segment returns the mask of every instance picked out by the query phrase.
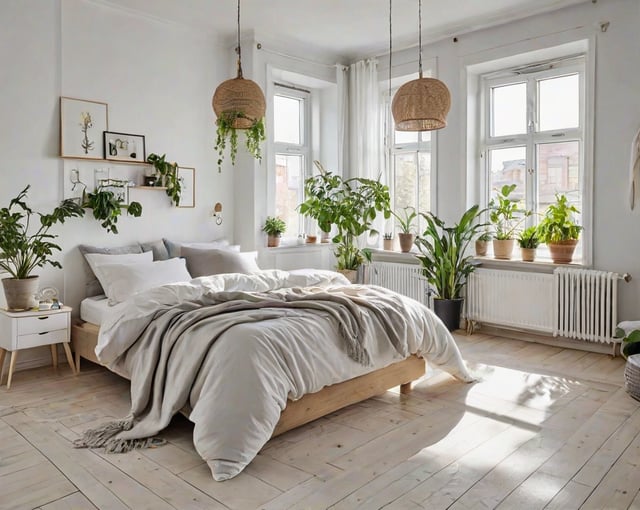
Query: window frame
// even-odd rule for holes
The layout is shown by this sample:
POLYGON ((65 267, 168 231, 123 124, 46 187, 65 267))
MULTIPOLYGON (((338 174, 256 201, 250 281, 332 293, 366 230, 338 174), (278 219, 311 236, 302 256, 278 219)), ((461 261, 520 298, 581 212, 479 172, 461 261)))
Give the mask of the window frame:
MULTIPOLYGON (((552 68, 524 74, 516 74, 510 69, 479 75, 479 91, 481 99, 480 128, 478 145, 481 162, 481 178, 479 182, 481 205, 486 208, 491 197, 490 180, 490 150, 524 146, 526 157, 525 168, 526 198, 526 208, 536 210, 538 203, 538 192, 539 184, 537 158, 537 146, 547 143, 579 142, 579 150, 581 209, 582 224, 580 264, 587 265, 591 263, 592 240, 592 225, 590 220, 592 212, 592 164, 589 155, 593 150, 593 134, 590 122, 592 106, 587 101, 590 74, 588 54, 584 54, 568 56, 564 59, 555 59, 552 68), (537 131, 539 124, 539 82, 546 79, 572 75, 579 74, 579 126, 575 128, 567 128, 542 131, 537 131), (527 85, 526 101, 527 105, 527 133, 499 136, 491 136, 492 120, 492 97, 491 90, 495 87, 525 82, 527 85)), ((533 215, 526 220, 526 226, 538 224, 537 218, 533 215)), ((545 261, 548 257, 545 246, 541 245, 542 249, 539 258, 545 261)))
MULTIPOLYGON (((300 190, 299 203, 304 200, 304 180, 311 175, 312 151, 312 91, 295 86, 274 82, 271 97, 271 104, 275 105, 275 100, 277 96, 296 99, 301 101, 300 116, 300 133, 301 143, 279 142, 275 140, 275 106, 274 107, 273 119, 270 139, 271 151, 270 159, 274 169, 273 182, 274 199, 270 202, 269 207, 275 215, 276 202, 275 195, 277 191, 275 179, 276 160, 279 155, 294 156, 302 156, 302 168, 302 186, 300 190)), ((291 231, 288 224, 284 239, 296 238, 300 234, 306 232, 307 218, 298 213, 299 221, 299 230, 295 232, 291 231)))

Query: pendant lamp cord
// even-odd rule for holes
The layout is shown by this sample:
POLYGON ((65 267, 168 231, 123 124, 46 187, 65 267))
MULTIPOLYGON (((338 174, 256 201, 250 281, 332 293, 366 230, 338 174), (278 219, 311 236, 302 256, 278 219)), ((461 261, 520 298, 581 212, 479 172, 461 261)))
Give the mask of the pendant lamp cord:
POLYGON ((238 57, 237 64, 237 77, 242 79, 243 75, 241 63, 241 56, 240 33, 240 0, 238 0, 237 5, 237 49, 236 49, 238 57))
POLYGON ((421 79, 423 78, 422 59, 422 21, 421 6, 422 2, 423 1, 419 0, 419 78, 421 79))
POLYGON ((389 71, 388 73, 389 81, 388 85, 389 89, 389 100, 391 103, 391 90, 392 68, 392 0, 389 0, 389 71))

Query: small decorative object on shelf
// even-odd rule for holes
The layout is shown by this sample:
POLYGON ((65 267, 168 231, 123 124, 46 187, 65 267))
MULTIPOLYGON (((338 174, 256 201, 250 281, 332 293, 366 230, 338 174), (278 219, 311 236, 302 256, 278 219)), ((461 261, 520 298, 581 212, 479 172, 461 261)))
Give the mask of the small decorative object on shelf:
POLYGON ((144 176, 144 186, 153 187, 156 185, 157 180, 157 176, 155 175, 152 175, 148 176, 144 176))
POLYGON ((317 236, 315 235, 308 235, 306 238, 306 243, 309 244, 315 244, 317 241, 317 236))

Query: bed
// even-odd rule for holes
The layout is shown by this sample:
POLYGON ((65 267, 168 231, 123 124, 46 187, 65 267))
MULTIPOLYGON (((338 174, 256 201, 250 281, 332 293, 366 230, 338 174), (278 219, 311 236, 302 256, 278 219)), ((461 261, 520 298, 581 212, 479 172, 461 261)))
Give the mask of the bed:
POLYGON ((305 270, 287 272, 271 270, 252 274, 226 273, 152 287, 114 305, 97 297, 82 302, 81 321, 72 326, 72 342, 79 370, 81 357, 104 365, 132 381, 132 415, 117 433, 117 443, 95 439, 91 434, 80 441, 80 446, 105 446, 119 452, 131 442, 157 435, 179 409, 194 423, 194 444, 218 481, 237 476, 271 437, 398 385, 404 393, 425 371, 425 356, 463 381, 472 381, 451 335, 437 318, 419 303, 378 287, 351 285, 338 272, 305 270))

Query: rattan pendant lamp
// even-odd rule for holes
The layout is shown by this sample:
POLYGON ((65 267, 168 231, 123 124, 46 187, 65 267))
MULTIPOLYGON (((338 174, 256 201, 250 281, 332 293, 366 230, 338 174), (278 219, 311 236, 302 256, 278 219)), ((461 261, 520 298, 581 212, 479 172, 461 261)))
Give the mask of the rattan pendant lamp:
POLYGON ((264 117, 266 108, 265 96, 260 88, 254 81, 243 78, 241 59, 240 30, 240 0, 237 1, 237 77, 222 82, 216 89, 212 99, 213 110, 218 118, 226 115, 233 118, 233 129, 248 129, 257 121, 264 117))
POLYGON ((424 78, 422 66, 422 39, 421 35, 422 29, 422 17, 421 0, 419 0, 419 78, 402 85, 393 98, 392 107, 392 113, 395 124, 395 129, 399 131, 427 131, 440 129, 446 127, 446 117, 451 107, 451 97, 447 86, 440 80, 433 78, 424 78))

